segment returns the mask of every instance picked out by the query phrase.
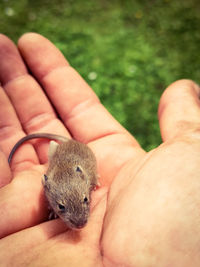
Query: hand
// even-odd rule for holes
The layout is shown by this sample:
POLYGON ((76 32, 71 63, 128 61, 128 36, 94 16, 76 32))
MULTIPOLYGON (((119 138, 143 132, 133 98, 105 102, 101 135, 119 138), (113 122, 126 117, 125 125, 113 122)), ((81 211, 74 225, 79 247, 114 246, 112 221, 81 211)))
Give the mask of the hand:
POLYGON ((152 266, 200 266, 198 247, 200 241, 199 210, 200 196, 199 165, 200 161, 199 122, 199 89, 197 85, 187 80, 174 83, 166 90, 160 101, 159 116, 161 131, 164 143, 156 149, 148 153, 144 152, 135 139, 109 115, 90 88, 68 64, 62 55, 48 40, 37 34, 26 34, 18 42, 18 50, 6 36, 0 36, 0 79, 4 90, 0 90, 0 125, 1 169, 0 182, 2 186, 0 193, 0 235, 5 237, 0 242, 0 262, 4 262, 8 265, 15 261, 16 266, 40 265, 75 266, 85 263, 85 266, 152 266), (106 206, 105 189, 96 190, 93 198, 95 202, 88 225, 80 232, 69 231, 59 219, 43 223, 46 218, 47 212, 40 179, 45 170, 47 141, 35 141, 33 146, 25 143, 15 154, 10 170, 6 160, 11 149, 21 136, 38 131, 67 135, 71 134, 75 139, 89 144, 97 156, 101 184, 109 187, 108 201, 106 206), (17 49, 33 75, 29 75, 17 49), (55 111, 59 114, 61 119, 57 118, 55 111))

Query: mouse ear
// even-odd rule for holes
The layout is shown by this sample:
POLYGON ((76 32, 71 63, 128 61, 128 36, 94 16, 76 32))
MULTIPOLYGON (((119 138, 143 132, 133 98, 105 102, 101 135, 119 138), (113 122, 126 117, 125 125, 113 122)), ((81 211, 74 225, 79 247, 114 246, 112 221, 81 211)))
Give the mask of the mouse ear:
POLYGON ((52 158, 57 149, 57 147, 60 145, 58 143, 54 141, 50 141, 49 149, 48 154, 49 160, 52 158))
POLYGON ((45 173, 42 177, 42 181, 43 187, 45 184, 48 180, 48 178, 46 174, 45 173))

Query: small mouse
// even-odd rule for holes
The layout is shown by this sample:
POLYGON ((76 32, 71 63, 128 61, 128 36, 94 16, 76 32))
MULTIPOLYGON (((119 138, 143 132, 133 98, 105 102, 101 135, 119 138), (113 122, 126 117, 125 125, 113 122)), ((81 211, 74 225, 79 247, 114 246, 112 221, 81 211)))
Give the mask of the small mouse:
POLYGON ((45 133, 34 133, 24 137, 17 142, 10 153, 8 160, 10 165, 13 156, 18 147, 26 141, 37 138, 45 138, 58 141, 60 144, 54 141, 50 141, 49 154, 49 165, 46 173, 43 177, 42 182, 45 194, 54 213, 62 219, 70 229, 79 229, 85 226, 88 220, 90 209, 91 191, 95 189, 98 184, 97 177, 97 166, 96 159, 92 151, 87 145, 65 137, 53 134, 45 133))

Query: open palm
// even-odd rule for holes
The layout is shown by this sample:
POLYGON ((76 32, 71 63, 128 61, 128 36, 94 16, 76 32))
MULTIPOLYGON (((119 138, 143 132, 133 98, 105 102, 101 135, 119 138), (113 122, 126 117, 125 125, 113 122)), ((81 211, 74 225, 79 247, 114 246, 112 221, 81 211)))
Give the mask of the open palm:
POLYGON ((173 84, 166 90, 161 99, 159 111, 160 126, 164 144, 147 154, 137 142, 103 107, 94 93, 74 69, 68 63, 61 53, 45 38, 37 34, 26 34, 19 40, 18 49, 6 36, 0 35, 0 80, 3 88, 0 92, 0 146, 1 150, 0 199, 0 236, 5 238, 0 239, 0 261, 9 266, 15 261, 15 266, 77 266, 161 266, 200 266, 199 250, 200 246, 200 151, 199 130, 200 114, 198 94, 200 89, 191 81, 180 81, 173 84), (8 154, 15 143, 22 137, 33 132, 49 132, 72 137, 77 140, 88 144, 96 154, 101 185, 108 187, 108 191, 104 188, 97 190, 93 195, 92 211, 88 225, 79 232, 70 231, 61 220, 46 221, 48 214, 47 204, 42 190, 41 177, 46 170, 48 141, 40 140, 25 144, 15 154, 10 168, 7 163, 8 154), (29 74, 25 65, 29 68, 29 74))

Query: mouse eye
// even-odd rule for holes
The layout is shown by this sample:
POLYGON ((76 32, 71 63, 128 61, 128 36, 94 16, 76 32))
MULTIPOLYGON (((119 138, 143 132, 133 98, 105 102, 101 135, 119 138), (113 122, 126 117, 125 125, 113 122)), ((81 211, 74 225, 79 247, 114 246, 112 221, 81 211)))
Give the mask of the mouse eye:
POLYGON ((45 173, 44 175, 44 181, 47 181, 48 179, 48 177, 45 173))
POLYGON ((76 168, 76 172, 78 172, 82 173, 82 170, 80 166, 77 166, 76 168))
POLYGON ((83 200, 85 202, 83 203, 88 203, 88 198, 85 196, 83 200))
POLYGON ((58 207, 61 212, 64 212, 65 210, 65 206, 61 204, 58 204, 58 207))

